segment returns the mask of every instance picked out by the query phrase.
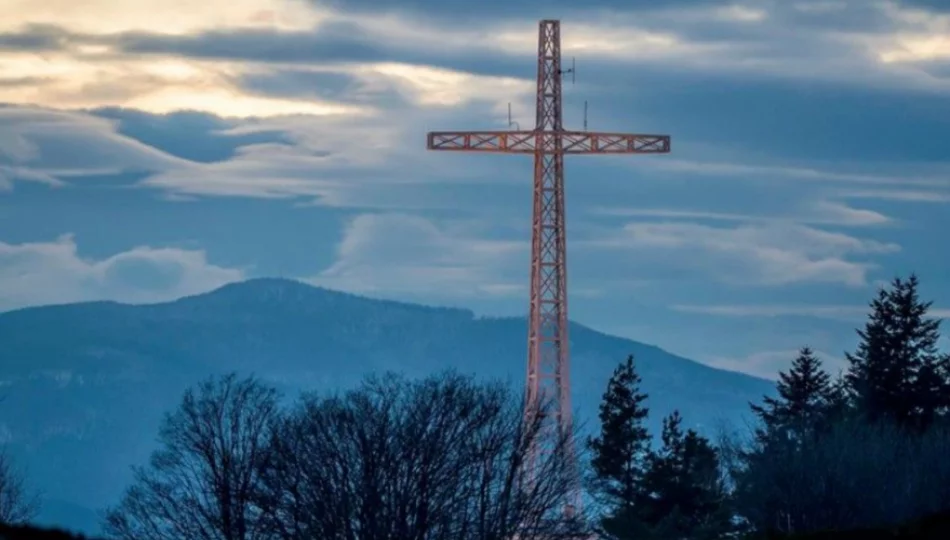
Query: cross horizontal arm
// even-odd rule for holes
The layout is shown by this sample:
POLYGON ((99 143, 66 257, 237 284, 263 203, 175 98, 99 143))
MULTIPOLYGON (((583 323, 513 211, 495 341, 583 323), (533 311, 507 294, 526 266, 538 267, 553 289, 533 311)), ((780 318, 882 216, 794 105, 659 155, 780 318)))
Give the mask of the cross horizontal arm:
POLYGON ((615 154, 670 153, 670 137, 666 135, 652 135, 590 132, 552 131, 499 131, 495 132, 429 132, 427 146, 429 150, 533 154, 539 147, 547 153, 556 152, 555 141, 559 136, 562 142, 562 152, 566 154, 615 154))

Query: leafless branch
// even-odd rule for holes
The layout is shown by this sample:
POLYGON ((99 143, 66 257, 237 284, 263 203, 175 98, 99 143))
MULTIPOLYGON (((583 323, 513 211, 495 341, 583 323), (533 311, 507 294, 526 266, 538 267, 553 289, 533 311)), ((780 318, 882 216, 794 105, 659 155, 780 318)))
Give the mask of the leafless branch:
POLYGON ((25 523, 34 518, 39 510, 40 504, 39 495, 28 492, 22 472, 16 469, 9 455, 4 451, 0 449, 0 523, 16 525, 25 523))
POLYGON ((133 540, 166 540, 187 538, 197 540, 244 540, 264 538, 259 519, 261 512, 254 504, 259 481, 258 472, 267 460, 268 440, 271 426, 279 416, 277 392, 253 378, 240 379, 233 375, 210 379, 187 391, 178 409, 165 417, 159 436, 162 447, 153 454, 148 467, 136 469, 134 483, 118 506, 108 514, 104 530, 112 537, 133 540))
POLYGON ((307 396, 277 428, 271 440, 274 450, 265 474, 268 515, 269 530, 280 539, 364 540, 368 539, 481 540, 561 538, 581 528, 579 521, 566 526, 561 513, 575 473, 562 451, 573 431, 548 445, 551 451, 540 456, 537 480, 528 487, 520 479, 528 449, 539 436, 539 415, 524 415, 522 404, 501 384, 481 384, 467 377, 449 373, 412 383, 392 375, 368 378, 361 387, 342 396, 307 396))

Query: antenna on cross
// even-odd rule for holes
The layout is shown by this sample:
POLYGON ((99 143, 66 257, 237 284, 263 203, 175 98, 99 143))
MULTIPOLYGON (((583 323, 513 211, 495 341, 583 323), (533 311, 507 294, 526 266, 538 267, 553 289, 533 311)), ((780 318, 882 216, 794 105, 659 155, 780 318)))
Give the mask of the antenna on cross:
POLYGON ((572 57, 572 67, 567 70, 560 69, 558 73, 563 76, 569 73, 572 75, 572 85, 576 83, 575 59, 576 58, 572 57))
POLYGON ((520 131, 520 126, 517 122, 512 120, 511 105, 510 101, 508 104, 508 127, 515 126, 518 131, 520 131))

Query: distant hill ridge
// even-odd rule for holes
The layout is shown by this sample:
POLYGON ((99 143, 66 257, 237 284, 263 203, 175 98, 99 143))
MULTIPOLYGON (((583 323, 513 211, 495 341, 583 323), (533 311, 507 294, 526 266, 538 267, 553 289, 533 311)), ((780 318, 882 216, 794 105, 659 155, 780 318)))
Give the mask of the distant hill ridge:
MULTIPOLYGON (((233 370, 256 374, 293 396, 297 391, 347 388, 372 371, 393 370, 417 377, 450 368, 509 381, 519 391, 524 380, 526 318, 479 318, 470 310, 380 300, 324 289, 285 279, 263 278, 227 285, 210 292, 163 303, 142 305, 96 302, 28 308, 0 314, 0 381, 6 381, 5 400, 0 408, 0 429, 28 465, 31 478, 52 498, 59 499, 44 522, 96 533, 88 527, 90 512, 114 501, 129 480, 129 465, 146 461, 162 414, 176 405, 184 388, 209 375, 233 370)), ((687 423, 713 434, 722 423, 743 424, 749 403, 774 390, 771 382, 747 375, 716 369, 641 343, 610 336, 572 322, 571 335, 573 401, 580 420, 594 426, 600 396, 613 368, 629 354, 635 354, 652 410, 651 426, 657 428, 662 415, 678 407, 687 423)))

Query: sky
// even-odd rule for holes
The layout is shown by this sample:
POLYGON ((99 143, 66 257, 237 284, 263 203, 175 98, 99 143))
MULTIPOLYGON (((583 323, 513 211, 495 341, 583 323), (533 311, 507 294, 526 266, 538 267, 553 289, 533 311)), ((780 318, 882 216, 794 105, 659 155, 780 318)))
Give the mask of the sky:
POLYGON ((671 134, 673 152, 664 156, 569 156, 566 166, 570 317, 595 329, 649 343, 708 364, 768 377, 787 367, 797 348, 808 344, 838 370, 878 286, 916 271, 937 316, 950 316, 950 260, 943 235, 950 225, 950 3, 943 0, 672 0, 665 2, 633 0, 484 0, 123 0, 0 0, 0 235, 0 311, 38 305, 101 299, 135 302, 164 301, 251 277, 278 276, 375 297, 469 308, 482 315, 523 315, 527 310, 532 158, 425 151, 426 131, 509 129, 508 104, 519 126, 532 126, 538 19, 561 19, 563 54, 576 60, 576 81, 565 83, 565 125, 580 130, 587 101, 589 130, 671 134))

